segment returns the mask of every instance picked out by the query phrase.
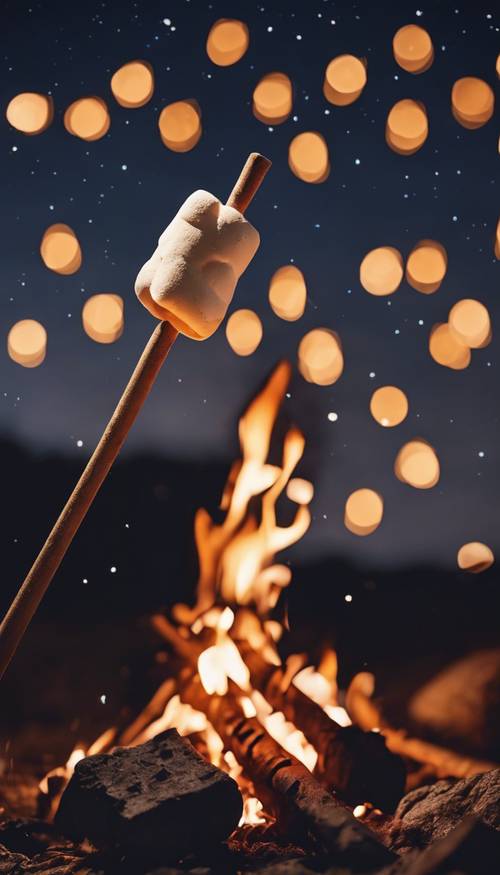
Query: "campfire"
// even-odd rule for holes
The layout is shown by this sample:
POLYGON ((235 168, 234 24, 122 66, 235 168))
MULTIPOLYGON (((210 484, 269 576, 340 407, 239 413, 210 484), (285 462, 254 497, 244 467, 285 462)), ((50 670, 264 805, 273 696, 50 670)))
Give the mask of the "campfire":
MULTIPOLYGON (((465 757, 389 726, 374 699, 375 678, 366 672, 356 675, 345 692, 337 687, 337 655, 327 643, 317 664, 313 664, 306 653, 289 653, 285 591, 292 581, 291 568, 279 561, 279 554, 305 535, 312 519, 309 506, 314 494, 313 484, 296 475, 305 445, 304 435, 293 425, 286 430, 277 459, 270 442, 291 375, 291 365, 281 361, 240 418, 238 431, 242 457, 231 466, 220 502, 220 521, 216 522, 203 507, 194 516, 194 537, 200 565, 195 605, 175 604, 169 614, 154 615, 150 622, 158 643, 156 658, 165 676, 152 698, 133 719, 110 727, 90 744, 79 744, 64 763, 40 780, 38 806, 50 837, 54 828, 70 836, 72 849, 57 850, 73 868, 35 871, 91 871, 92 852, 82 841, 136 858, 137 846, 147 845, 156 860, 169 862, 202 854, 207 841, 226 839, 225 849, 256 862, 283 857, 330 859, 350 871, 367 872, 398 864, 390 839, 398 820, 393 815, 405 793, 442 778, 481 781, 496 764, 465 757), (173 835, 131 840, 113 824, 115 805, 123 811, 156 810, 149 796, 157 781, 169 783, 176 761, 183 763, 169 817, 173 835), (215 794, 209 826, 198 827, 197 838, 183 836, 185 817, 196 818, 208 792, 215 794), (294 507, 290 524, 279 525, 283 501, 294 507), (177 808, 189 782, 187 810, 177 808), (201 774, 197 793, 195 775, 210 765, 214 770, 201 774)), ((477 839, 477 823, 466 821, 440 851, 438 841, 429 847, 442 861, 477 839)), ((408 872, 448 871, 437 868, 420 869, 422 854, 408 872)))

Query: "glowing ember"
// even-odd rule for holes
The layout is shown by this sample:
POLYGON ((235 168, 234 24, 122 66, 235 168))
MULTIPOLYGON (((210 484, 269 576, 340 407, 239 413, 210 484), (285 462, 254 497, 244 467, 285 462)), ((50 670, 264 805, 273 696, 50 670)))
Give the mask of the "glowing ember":
POLYGON ((429 351, 432 358, 440 365, 456 370, 467 368, 471 360, 471 353, 469 347, 465 345, 451 329, 448 323, 442 323, 434 326, 431 331, 429 339, 429 351))
POLYGON ((424 294, 431 294, 438 290, 445 276, 447 268, 447 256, 446 251, 442 245, 432 240, 421 240, 414 248, 408 258, 406 268, 406 278, 408 283, 418 291, 424 294))
POLYGON ((269 290, 269 302, 275 314, 286 321, 295 321, 303 315, 306 303, 307 291, 304 277, 301 271, 294 265, 287 265, 278 269, 274 274, 271 280, 269 290))
POLYGON ((327 328, 319 328, 308 332, 301 340, 298 350, 298 366, 303 377, 309 382, 324 386, 333 384, 339 379, 343 372, 344 360, 339 336, 333 331, 327 328))
POLYGON ((439 480, 440 472, 439 461, 434 449, 425 440, 418 439, 409 442, 402 447, 397 456, 395 463, 395 473, 399 480, 419 489, 429 489, 436 485, 439 480))
POLYGON ((471 348, 480 348, 488 344, 491 337, 491 325, 488 310, 481 302, 473 299, 463 299, 455 304, 451 309, 449 315, 449 323, 450 329, 460 342, 471 348))
POLYGON ((138 108, 144 106, 152 97, 154 90, 154 78, 152 66, 146 61, 135 60, 124 65, 115 72, 111 80, 111 89, 115 98, 120 105, 127 108, 138 108))
POLYGON ((95 341, 101 343, 114 343, 121 335, 124 327, 123 312, 123 300, 120 296, 112 294, 99 294, 93 296, 86 301, 82 310, 82 319, 84 332, 95 341))
POLYGON ((366 536, 373 533, 378 527, 382 521, 384 504, 382 498, 378 493, 371 489, 363 488, 355 491, 348 498, 345 505, 344 524, 352 533, 361 536, 366 536))
POLYGON ((105 136, 109 129, 111 122, 106 103, 101 98, 92 96, 79 99, 74 102, 69 106, 64 115, 64 125, 68 132, 75 136, 87 141, 95 141, 105 136))
POLYGON ((451 96, 452 111, 455 118, 464 128, 474 129, 481 127, 489 121, 494 111, 494 93, 490 86, 484 81, 475 77, 465 77, 456 81, 453 86, 451 96))
POLYGON ((54 114, 54 109, 52 97, 37 93, 27 92, 16 95, 9 103, 6 110, 6 118, 10 125, 22 133, 29 135, 39 134, 46 130, 52 122, 54 114))
POLYGON ((405 99, 396 103, 389 112, 386 124, 386 141, 393 151, 403 155, 411 155, 420 149, 427 139, 429 129, 426 110, 422 103, 409 99, 405 99))
POLYGON ((403 263, 401 255, 398 250, 392 247, 385 246, 369 251, 360 265, 360 283, 366 291, 375 296, 384 296, 392 294, 398 289, 403 277, 403 263))
POLYGON ((262 339, 263 333, 262 322, 254 311, 247 309, 241 309, 234 312, 229 318, 226 325, 226 336, 229 344, 235 353, 241 356, 247 356, 253 354, 258 347, 262 339))
POLYGON ((370 403, 370 410, 374 419, 384 427, 394 427, 401 423, 406 417, 408 413, 408 401, 404 392, 400 389, 394 386, 384 386, 376 390, 373 394, 370 403))
POLYGON ((45 231, 40 244, 40 253, 45 266, 58 274, 67 275, 73 274, 80 269, 82 262, 82 254, 79 242, 73 229, 65 224, 59 223, 49 226, 45 231))

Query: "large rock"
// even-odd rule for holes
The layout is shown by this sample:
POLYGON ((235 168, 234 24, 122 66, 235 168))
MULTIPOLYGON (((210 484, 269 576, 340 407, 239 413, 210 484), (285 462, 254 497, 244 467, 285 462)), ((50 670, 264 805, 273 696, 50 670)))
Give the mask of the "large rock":
POLYGON ((480 754, 497 758, 500 754, 500 648, 477 651, 448 666, 420 689, 413 697, 409 705, 410 716, 421 726, 436 733, 445 741, 449 741, 480 754))
POLYGON ((430 786, 423 786, 406 795, 400 803, 395 813, 393 826, 390 831, 390 845, 395 850, 406 850, 425 847, 435 840, 446 835, 468 815, 474 815, 495 829, 500 830, 500 768, 462 780, 444 780, 430 786))
POLYGON ((224 840, 236 826, 242 813, 242 799, 236 783, 227 775, 202 758, 187 739, 181 738, 175 729, 170 729, 145 744, 129 749, 119 748, 113 753, 88 757, 80 761, 62 797, 56 820, 57 827, 74 839, 88 838, 97 848, 112 848, 163 862, 178 860, 187 854, 224 840))

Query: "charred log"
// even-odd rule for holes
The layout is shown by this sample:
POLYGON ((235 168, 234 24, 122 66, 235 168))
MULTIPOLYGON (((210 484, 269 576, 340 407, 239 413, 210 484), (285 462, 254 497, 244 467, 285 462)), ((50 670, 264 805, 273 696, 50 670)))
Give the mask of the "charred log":
POLYGON ((377 733, 363 731, 356 726, 342 727, 327 715, 324 710, 287 680, 282 669, 266 662, 254 649, 237 642, 250 672, 252 685, 261 692, 274 709, 280 711, 301 730, 318 752, 317 775, 326 786, 336 791, 343 800, 353 805, 367 801, 387 812, 393 811, 404 793, 406 773, 402 760, 387 749, 384 738, 377 733))
POLYGON ((335 862, 346 863, 354 871, 365 871, 388 864, 395 857, 369 829, 359 822, 337 798, 322 786, 303 764, 289 754, 269 735, 256 718, 246 718, 235 694, 230 693, 225 696, 207 695, 198 676, 187 672, 180 686, 182 700, 204 711, 226 746, 234 755, 252 781, 264 804, 279 815, 285 810, 306 827, 309 831, 334 858, 335 862))

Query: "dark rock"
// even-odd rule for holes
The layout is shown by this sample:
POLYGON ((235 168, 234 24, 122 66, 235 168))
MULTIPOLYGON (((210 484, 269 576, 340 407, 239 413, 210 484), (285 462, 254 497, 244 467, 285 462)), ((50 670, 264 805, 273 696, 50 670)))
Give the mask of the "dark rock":
POLYGON ((460 875, 492 875, 500 870, 500 833, 474 817, 467 817, 443 838, 438 839, 422 851, 410 852, 403 857, 398 864, 386 870, 378 875, 444 875, 444 873, 460 873, 460 875))
POLYGON ((442 780, 431 786, 423 786, 406 795, 400 803, 396 811, 393 825, 389 833, 391 846, 397 850, 425 847, 436 839, 444 836, 448 833, 468 815, 475 815, 495 829, 500 830, 500 768, 462 780, 442 780))
POLYGON ((57 827, 74 839, 88 838, 97 848, 116 847, 125 853, 138 854, 149 859, 170 862, 224 840, 236 826, 242 812, 242 799, 236 783, 227 775, 203 759, 187 739, 181 738, 175 729, 170 729, 145 744, 130 749, 118 748, 114 753, 88 757, 80 761, 62 797, 56 820, 57 827))
POLYGON ((419 726, 432 731, 444 741, 457 744, 478 754, 496 757, 500 755, 499 743, 500 733, 500 648, 477 651, 448 666, 414 694, 409 705, 410 716, 419 726))

